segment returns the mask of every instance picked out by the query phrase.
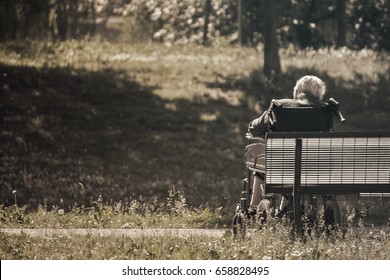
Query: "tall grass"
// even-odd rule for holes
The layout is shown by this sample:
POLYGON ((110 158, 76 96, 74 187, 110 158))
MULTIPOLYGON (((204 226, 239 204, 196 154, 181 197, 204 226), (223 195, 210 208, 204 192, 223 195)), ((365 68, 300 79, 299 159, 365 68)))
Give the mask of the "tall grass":
POLYGON ((143 201, 142 198, 132 200, 130 203, 114 202, 109 203, 100 196, 96 201, 92 201, 90 207, 75 204, 69 210, 62 205, 56 205, 49 210, 47 205, 40 205, 36 211, 26 211, 26 206, 20 207, 16 205, 8 207, 0 206, 0 226, 7 228, 120 228, 124 229, 129 228, 217 228, 229 227, 231 217, 222 211, 222 207, 212 210, 207 207, 194 208, 186 206, 186 200, 181 192, 172 187, 167 197, 166 203, 161 203, 157 201, 147 202, 143 201))
POLYGON ((183 237, 171 234, 150 236, 146 235, 135 237, 112 235, 102 236, 90 234, 84 235, 67 234, 57 235, 50 235, 39 237, 25 234, 15 235, 0 233, 0 259, 7 259, 137 259, 218 259, 232 259, 313 260, 323 259, 328 260, 345 260, 349 259, 356 260, 386 260, 390 258, 390 242, 388 234, 383 231, 373 229, 369 234, 363 231, 357 231, 355 235, 348 235, 344 238, 338 237, 328 237, 324 235, 317 236, 305 242, 289 239, 289 229, 281 225, 274 226, 252 234, 244 239, 232 239, 228 231, 223 237, 200 236, 196 234, 183 237))
POLYGON ((351 217, 349 226, 343 229, 329 232, 324 229, 321 222, 310 231, 305 231, 303 235, 294 234, 287 220, 270 218, 266 226, 259 231, 253 221, 249 221, 246 237, 233 236, 230 228, 231 214, 221 207, 216 209, 188 207, 184 194, 172 187, 169 192, 165 203, 145 202, 141 198, 126 205, 120 202, 108 203, 101 197, 91 203, 91 207, 75 204, 69 212, 60 205, 48 209, 46 205, 40 206, 37 211, 26 211, 26 207, 19 207, 15 205, 8 207, 0 207, 0 224, 3 229, 16 228, 20 229, 21 234, 12 234, 0 231, 0 259, 7 259, 135 259, 299 259, 305 260, 312 259, 390 259, 390 240, 386 226, 375 227, 361 217, 356 225, 351 217), (178 229, 202 229, 207 228, 225 230, 223 235, 218 234, 214 236, 194 233, 183 236, 172 233, 152 235, 145 230, 149 228, 178 229), (49 234, 46 229, 86 229, 88 234, 66 233, 49 234), (116 229, 140 229, 142 234, 135 236, 115 234, 116 229), (111 234, 101 234, 88 233, 88 229, 103 229, 112 230, 111 234), (41 235, 29 235, 26 229, 41 229, 46 232, 41 235))

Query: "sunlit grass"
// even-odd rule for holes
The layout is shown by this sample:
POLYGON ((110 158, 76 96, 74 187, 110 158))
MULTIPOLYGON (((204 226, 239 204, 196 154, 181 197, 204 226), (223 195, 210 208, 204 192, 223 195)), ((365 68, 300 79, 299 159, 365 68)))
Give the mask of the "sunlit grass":
POLYGON ((91 201, 88 207, 76 204, 71 207, 64 207, 64 205, 56 205, 48 210, 47 205, 40 205, 36 211, 26 211, 26 207, 19 207, 15 205, 8 207, 0 206, 0 226, 8 228, 120 228, 124 229, 129 228, 223 228, 229 227, 231 215, 222 212, 222 207, 212 210, 207 207, 193 208, 187 207, 186 200, 181 192, 170 188, 165 204, 157 201, 149 202, 142 201, 142 198, 137 200, 133 200, 129 203, 115 202, 108 203, 101 196, 95 201, 91 201))
POLYGON ((353 235, 331 237, 324 235, 314 236, 304 242, 291 239, 288 228, 282 225, 275 224, 274 227, 265 229, 259 232, 255 232, 245 239, 233 239, 228 231, 221 237, 204 236, 195 234, 184 237, 171 234, 150 236, 143 235, 135 237, 115 235, 101 236, 92 234, 82 235, 70 234, 56 235, 48 235, 40 237, 25 234, 15 235, 0 233, 0 259, 7 259, 139 259, 151 259, 155 260, 162 259, 232 259, 313 260, 323 259, 328 260, 388 260, 390 256, 390 240, 388 234, 379 230, 374 230, 368 235, 364 232, 353 235))
MULTIPOLYGON (((262 48, 242 48, 231 46, 222 46, 211 48, 194 45, 177 45, 169 46, 153 43, 136 44, 112 43, 97 41, 82 41, 72 40, 63 42, 45 42, 33 41, 26 43, 1 43, 0 48, 0 62, 8 65, 52 68, 65 67, 73 69, 85 69, 91 71, 99 71, 105 69, 125 69, 130 71, 144 82, 159 85, 162 89, 166 83, 178 87, 190 88, 195 84, 200 85, 204 82, 210 82, 232 76, 249 78, 251 72, 262 67, 263 61, 262 48), (185 86, 188 82, 191 86, 185 86), (144 74, 152 77, 147 78, 144 74)), ((378 76, 388 74, 390 54, 384 52, 380 53, 367 49, 355 51, 344 48, 337 49, 327 48, 316 50, 310 49, 300 50, 293 47, 280 50, 283 71, 287 73, 292 69, 311 69, 315 71, 326 73, 333 78, 341 78, 352 83, 360 82, 378 82, 378 76), (356 81, 356 77, 362 77, 363 80, 356 81)), ((261 80, 265 77, 256 77, 261 80)), ((181 97, 188 95, 183 93, 181 97)))
POLYGON ((345 48, 336 49, 334 48, 327 48, 316 50, 311 49, 301 50, 297 50, 292 48, 282 50, 282 61, 286 72, 290 67, 306 69, 306 68, 315 70, 319 72, 324 72, 333 78, 341 78, 346 82, 353 84, 358 83, 363 83, 368 81, 373 82, 378 82, 378 76, 383 75, 388 75, 389 69, 390 54, 385 52, 379 53, 370 49, 352 50, 345 48), (362 76, 364 80, 356 80, 356 78, 362 76))
POLYGON ((0 63, 16 66, 24 66, 53 69, 57 68, 84 69, 90 71, 102 71, 106 69, 124 70, 128 73, 129 77, 147 86, 156 87, 155 94, 167 99, 191 99, 201 96, 211 90, 206 84, 217 82, 225 82, 226 77, 233 75, 237 78, 243 78, 259 65, 260 61, 259 53, 253 49, 242 49, 235 47, 229 47, 207 48, 195 45, 181 46, 169 46, 154 44, 113 44, 105 42, 91 41, 78 41, 74 40, 60 43, 46 43, 33 41, 24 45, 17 43, 7 43, 0 46, 0 63))

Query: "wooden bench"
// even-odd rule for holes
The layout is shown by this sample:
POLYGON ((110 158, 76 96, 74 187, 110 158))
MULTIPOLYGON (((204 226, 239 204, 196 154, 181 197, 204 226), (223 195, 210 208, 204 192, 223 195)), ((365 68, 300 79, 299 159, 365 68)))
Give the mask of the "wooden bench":
MULTIPOLYGON (((300 203, 302 194, 353 194, 368 193, 373 194, 390 193, 390 132, 271 132, 266 134, 265 149, 265 193, 291 195, 292 199, 295 225, 299 228, 301 219, 300 203)), ((257 169, 254 165, 253 170, 257 169)))

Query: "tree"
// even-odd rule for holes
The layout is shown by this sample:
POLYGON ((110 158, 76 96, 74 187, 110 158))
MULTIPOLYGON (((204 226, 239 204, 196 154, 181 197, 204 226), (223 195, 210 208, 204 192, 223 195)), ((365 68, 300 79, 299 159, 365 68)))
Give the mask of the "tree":
POLYGON ((207 45, 208 43, 208 27, 210 19, 211 9, 211 0, 206 0, 205 3, 205 18, 204 22, 203 37, 203 45, 207 45))
POLYGON ((57 32, 59 37, 63 40, 67 39, 68 29, 68 10, 66 6, 67 3, 63 0, 59 0, 56 4, 56 8, 57 20, 56 25, 57 23, 57 28, 56 32, 57 32))
POLYGON ((328 36, 320 36, 319 32, 321 21, 325 20, 329 17, 333 22, 334 18, 334 14, 328 14, 330 9, 330 5, 327 1, 309 0, 296 2, 291 6, 294 6, 296 11, 295 16, 293 12, 293 21, 295 22, 293 26, 294 34, 295 39, 301 48, 313 47, 316 48, 320 48, 328 36))
POLYGON ((281 67, 279 53, 279 47, 277 35, 278 6, 275 0, 265 0, 264 7, 265 14, 264 15, 264 73, 267 77, 271 77, 280 73, 281 71, 281 67))
POLYGON ((253 39, 252 13, 253 9, 253 1, 251 0, 238 0, 237 4, 238 6, 238 27, 239 41, 240 45, 249 45, 252 43, 253 39))
POLYGON ((336 12, 337 30, 337 47, 341 47, 346 45, 346 34, 347 30, 346 19, 346 0, 337 0, 336 12))
POLYGON ((16 39, 18 22, 15 6, 12 2, 12 0, 5 0, 1 2, 0 3, 0 40, 4 41, 5 40, 12 40, 16 39))
POLYGON ((51 7, 49 0, 32 0, 28 1, 22 1, 24 10, 23 21, 23 26, 22 28, 24 37, 35 39, 44 39, 48 37, 49 33, 49 15, 51 7))

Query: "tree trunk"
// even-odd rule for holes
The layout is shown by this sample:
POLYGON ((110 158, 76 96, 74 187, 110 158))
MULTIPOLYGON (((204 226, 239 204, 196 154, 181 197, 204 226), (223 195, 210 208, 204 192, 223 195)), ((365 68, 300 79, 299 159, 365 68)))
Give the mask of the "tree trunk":
POLYGON ((237 9, 238 23, 237 21, 238 27, 238 40, 240 45, 242 45, 242 28, 242 0, 237 0, 237 9))
POLYGON ((206 0, 205 3, 205 18, 204 22, 203 37, 202 41, 203 45, 208 45, 208 27, 210 18, 211 10, 211 1, 213 0, 206 0))
POLYGON ((264 23, 264 74, 269 77, 280 74, 281 70, 280 58, 278 50, 279 50, 277 35, 277 18, 278 14, 277 10, 278 6, 275 0, 265 0, 264 9, 265 13, 264 18, 265 22, 264 23))
POLYGON ((249 45, 252 43, 253 39, 252 18, 253 3, 252 0, 238 0, 238 24, 239 42, 241 46, 245 45, 249 45))
POLYGON ((68 12, 69 28, 69 33, 71 38, 77 38, 79 35, 80 34, 79 17, 80 16, 78 11, 77 11, 79 3, 78 4, 78 0, 69 0, 69 8, 67 14, 68 12))
POLYGON ((62 41, 67 39, 68 29, 68 20, 67 9, 66 5, 65 0, 58 0, 57 2, 57 6, 56 10, 57 14, 57 21, 58 35, 62 41))
POLYGON ((49 20, 50 6, 48 0, 33 0, 26 2, 25 11, 25 21, 24 21, 26 37, 34 39, 46 39, 49 34, 49 20))
POLYGON ((12 0, 5 0, 0 3, 0 41, 11 40, 12 40, 16 39, 17 35, 18 25, 18 20, 14 3, 12 3, 12 0))
POLYGON ((312 47, 316 48, 320 47, 318 41, 315 36, 315 33, 310 25, 313 23, 318 22, 317 14, 318 12, 318 0, 310 0, 312 1, 302 3, 303 10, 302 19, 302 23, 296 26, 297 30, 297 38, 300 48, 305 49, 303 48, 312 47))
POLYGON ((91 34, 93 36, 95 36, 96 32, 96 4, 96 0, 93 0, 91 4, 92 23, 91 34))
POLYGON ((337 47, 341 47, 346 45, 346 34, 347 30, 346 19, 346 0, 337 0, 336 14, 337 28, 337 47))

